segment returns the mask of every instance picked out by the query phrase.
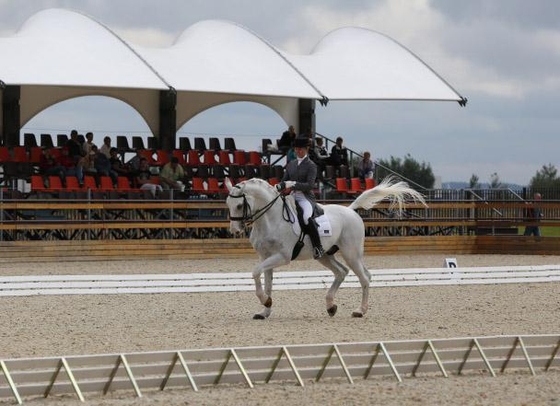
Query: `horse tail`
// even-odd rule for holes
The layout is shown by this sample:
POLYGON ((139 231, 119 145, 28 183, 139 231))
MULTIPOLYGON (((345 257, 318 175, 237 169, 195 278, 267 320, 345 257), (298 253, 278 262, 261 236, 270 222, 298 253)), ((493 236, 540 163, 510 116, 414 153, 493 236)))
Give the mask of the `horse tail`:
POLYGON ((392 209, 397 208, 399 212, 403 210, 405 201, 410 199, 415 202, 419 202, 427 207, 424 197, 421 193, 411 188, 406 182, 402 181, 395 182, 394 177, 386 177, 380 184, 373 188, 365 191, 354 201, 348 206, 351 210, 362 209, 370 209, 379 202, 387 198, 390 200, 391 206, 392 209))

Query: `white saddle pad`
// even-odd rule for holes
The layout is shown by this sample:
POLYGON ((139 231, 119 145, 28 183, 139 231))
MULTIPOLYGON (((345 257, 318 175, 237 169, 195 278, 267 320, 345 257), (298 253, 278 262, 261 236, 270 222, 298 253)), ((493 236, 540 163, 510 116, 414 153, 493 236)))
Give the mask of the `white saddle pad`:
MULTIPOLYGON (((326 214, 322 214, 324 215, 314 218, 318 225, 318 232, 321 237, 327 237, 332 236, 332 228, 329 220, 326 214)), ((299 236, 301 232, 301 228, 295 212, 293 210, 290 206, 290 217, 293 222, 293 230, 295 234, 299 236)))

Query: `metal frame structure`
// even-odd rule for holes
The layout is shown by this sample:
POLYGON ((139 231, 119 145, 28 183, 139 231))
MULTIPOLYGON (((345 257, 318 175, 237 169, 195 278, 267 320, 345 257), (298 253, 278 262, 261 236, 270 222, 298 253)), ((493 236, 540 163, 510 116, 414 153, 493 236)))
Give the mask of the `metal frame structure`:
POLYGON ((85 393, 105 394, 111 391, 128 390, 132 387, 135 395, 141 397, 145 391, 162 390, 168 387, 187 387, 194 391, 223 384, 241 384, 253 389, 257 384, 295 382, 304 387, 307 381, 317 382, 329 379, 343 379, 352 384, 358 379, 369 379, 374 376, 392 376, 400 383, 405 377, 463 375, 485 371, 492 377, 510 370, 528 369, 532 375, 560 368, 560 334, 469 337, 461 338, 295 345, 207 349, 116 354, 0 360, 0 398, 12 398, 19 404, 23 403, 22 397, 46 397, 73 393, 83 402, 85 393), (331 362, 334 356, 339 363, 331 362))

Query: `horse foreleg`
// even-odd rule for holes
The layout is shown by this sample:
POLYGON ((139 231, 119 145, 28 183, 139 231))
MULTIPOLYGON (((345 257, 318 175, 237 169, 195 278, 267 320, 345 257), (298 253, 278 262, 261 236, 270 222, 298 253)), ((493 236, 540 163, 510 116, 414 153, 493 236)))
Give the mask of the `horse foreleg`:
POLYGON ((266 259, 253 270, 253 278, 255 282, 256 295, 264 308, 261 312, 254 315, 253 319, 264 319, 270 316, 272 308, 272 300, 271 296, 272 290, 273 272, 273 268, 284 264, 288 262, 282 256, 277 254, 266 259), (264 271, 265 286, 263 291, 261 279, 261 275, 264 271))

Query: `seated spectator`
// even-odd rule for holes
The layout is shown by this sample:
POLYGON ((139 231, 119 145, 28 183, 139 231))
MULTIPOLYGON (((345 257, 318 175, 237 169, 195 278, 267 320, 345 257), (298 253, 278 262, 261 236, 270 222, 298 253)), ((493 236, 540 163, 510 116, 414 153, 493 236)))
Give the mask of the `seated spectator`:
POLYGON ((184 191, 185 187, 183 180, 185 176, 185 173, 181 165, 179 165, 179 161, 177 157, 172 157, 170 162, 164 165, 160 173, 160 181, 164 189, 171 189, 175 190, 184 191))
POLYGON ((130 169, 132 173, 137 173, 140 169, 140 162, 143 157, 140 151, 141 150, 136 150, 136 155, 129 160, 126 164, 130 169))
POLYGON ((278 150, 284 153, 285 153, 293 146, 293 142, 296 138, 296 134, 295 129, 293 125, 290 125, 287 131, 284 132, 281 137, 278 141, 278 150))
POLYGON ((110 176, 112 181, 116 186, 118 174, 112 169, 110 160, 101 151, 96 148, 98 147, 93 147, 91 151, 95 152, 94 161, 94 166, 96 170, 98 176, 110 176))
POLYGON ((43 148, 39 164, 39 170, 42 175, 47 176, 58 176, 63 180, 65 176, 65 169, 51 152, 48 148, 43 148))
POLYGON ((60 165, 64 167, 64 172, 63 181, 66 176, 74 176, 78 177, 77 162, 75 161, 75 157, 70 156, 70 150, 66 147, 61 148, 60 165))
POLYGON ((358 166, 358 176, 363 182, 366 178, 373 179, 375 168, 375 163, 371 160, 371 156, 370 152, 366 151, 363 156, 363 159, 359 161, 358 166))
POLYGON ((91 150, 92 146, 96 144, 93 143, 93 133, 91 132, 89 132, 85 134, 86 142, 82 145, 83 155, 84 157, 88 155, 91 150))
POLYGON ((76 171, 78 179, 80 184, 83 184, 84 176, 89 175, 96 177, 97 173, 94 163, 96 153, 93 149, 85 156, 81 158, 76 166, 76 171))
POLYGON ((149 190, 155 198, 157 191, 162 191, 162 187, 158 184, 152 183, 151 179, 152 175, 150 170, 148 161, 144 156, 140 160, 139 170, 138 171, 135 180, 136 180, 136 184, 140 189, 145 190, 149 190))
POLYGON ((103 153, 107 158, 108 159, 110 159, 111 155, 110 156, 111 144, 111 139, 109 136, 105 136, 103 141, 103 145, 99 148, 99 152, 103 153))
POLYGON ((328 165, 330 161, 329 155, 326 149, 323 144, 323 138, 317 137, 315 141, 315 145, 313 157, 316 164, 318 168, 318 177, 321 177, 322 173, 325 169, 326 165, 328 165))
POLYGON ((335 145, 331 148, 330 160, 333 166, 339 166, 343 165, 348 166, 348 155, 346 147, 343 146, 343 141, 342 137, 337 137, 335 145))
POLYGON ((118 176, 125 176, 130 178, 131 174, 130 168, 122 162, 121 158, 118 156, 118 152, 117 148, 112 147, 110 150, 110 156, 109 162, 110 160, 112 170, 116 172, 118 176))
POLYGON ((68 155, 73 161, 74 166, 83 155, 82 147, 78 141, 78 133, 75 129, 71 131, 70 137, 66 143, 64 147, 68 150, 68 155))

